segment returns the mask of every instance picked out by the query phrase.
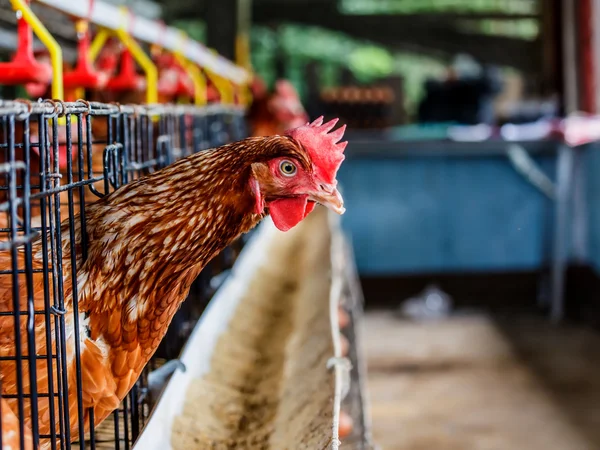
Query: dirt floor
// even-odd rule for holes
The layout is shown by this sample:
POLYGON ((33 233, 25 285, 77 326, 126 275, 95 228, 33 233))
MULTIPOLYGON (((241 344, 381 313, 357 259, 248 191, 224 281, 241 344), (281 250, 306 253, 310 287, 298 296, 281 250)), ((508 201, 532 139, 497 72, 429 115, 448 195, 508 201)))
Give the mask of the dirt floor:
POLYGON ((464 316, 426 324, 399 321, 391 313, 376 312, 367 314, 364 338, 368 360, 369 384, 374 440, 384 450, 568 450, 600 449, 600 336, 593 331, 571 326, 551 327, 544 318, 518 317, 497 319, 479 315, 464 316))

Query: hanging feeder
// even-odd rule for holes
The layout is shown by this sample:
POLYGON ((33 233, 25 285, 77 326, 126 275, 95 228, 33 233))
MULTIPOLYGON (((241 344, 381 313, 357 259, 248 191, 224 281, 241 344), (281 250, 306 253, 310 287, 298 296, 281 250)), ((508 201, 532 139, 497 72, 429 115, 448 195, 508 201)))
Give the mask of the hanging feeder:
POLYGON ((177 95, 178 81, 179 74, 174 63, 174 59, 171 55, 164 53, 160 49, 156 49, 153 51, 154 61, 159 70, 158 91, 160 100, 167 102, 172 99, 177 95))
POLYGON ((220 98, 220 96, 219 92, 213 83, 209 80, 207 82, 207 99, 208 103, 215 103, 219 102, 220 98))
POLYGON ((173 54, 167 53, 157 46, 152 51, 154 61, 159 70, 158 92, 161 100, 166 102, 178 98, 186 98, 193 99, 195 96, 195 90, 194 81, 183 66, 179 62, 177 57, 173 54))
POLYGON ((177 95, 179 74, 176 67, 175 59, 172 54, 166 53, 163 49, 163 43, 165 34, 167 27, 165 23, 160 21, 161 31, 159 38, 159 42, 151 47, 151 57, 158 70, 158 88, 159 102, 163 103, 167 103, 173 100, 177 95))
POLYGON ((133 56, 129 49, 125 48, 121 54, 120 68, 119 72, 116 76, 109 79, 106 85, 106 89, 113 92, 136 91, 143 91, 146 86, 146 80, 137 73, 133 56))
POLYGON ((89 54, 90 60, 97 70, 105 74, 107 80, 116 74, 119 62, 120 52, 121 45, 118 40, 110 36, 107 31, 100 29, 90 47, 89 54), (93 48, 96 44, 97 48, 95 51, 93 48))
POLYGON ((75 69, 64 74, 64 87, 71 91, 79 89, 101 89, 107 85, 108 81, 108 74, 104 72, 95 69, 91 62, 90 51, 90 41, 89 24, 87 20, 81 20, 76 23, 78 42, 78 50, 77 63, 75 69))
POLYGON ((17 13, 17 50, 10 62, 4 62, 0 63, 0 84, 7 85, 24 85, 32 83, 37 84, 49 85, 52 79, 52 68, 50 64, 40 62, 35 59, 33 48, 33 34, 32 29, 23 17, 19 10, 17 13))
POLYGON ((193 103, 197 106, 204 106, 207 102, 207 83, 206 76, 199 67, 184 56, 185 50, 190 47, 190 39, 184 32, 180 32, 178 44, 173 55, 175 61, 179 69, 180 73, 179 95, 193 99, 193 103))
POLYGON ((123 20, 122 26, 114 32, 118 38, 125 47, 121 54, 121 61, 119 73, 108 81, 106 89, 113 92, 136 92, 146 91, 146 100, 148 104, 153 104, 157 102, 158 98, 158 93, 157 89, 158 81, 158 72, 154 63, 150 57, 145 53, 138 43, 131 37, 130 32, 133 28, 133 18, 126 7, 121 7, 120 9, 123 20), (136 61, 143 70, 146 76, 138 75, 136 68, 136 61))
POLYGON ((119 61, 119 55, 113 51, 109 49, 104 49, 101 53, 98 59, 96 66, 100 71, 106 74, 107 79, 115 75, 119 61))
POLYGON ((179 65, 177 65, 176 69, 178 73, 177 83, 177 87, 176 96, 181 97, 190 98, 190 99, 194 98, 195 92, 194 82, 184 68, 179 65))
MULTIPOLYGON (((48 93, 50 85, 49 80, 45 80, 41 82, 30 82, 23 85, 27 93, 30 98, 44 98, 48 97, 48 93)), ((46 49, 42 49, 42 50, 34 52, 34 57, 39 64, 47 64, 49 67, 51 63, 51 58, 49 53, 46 49)))

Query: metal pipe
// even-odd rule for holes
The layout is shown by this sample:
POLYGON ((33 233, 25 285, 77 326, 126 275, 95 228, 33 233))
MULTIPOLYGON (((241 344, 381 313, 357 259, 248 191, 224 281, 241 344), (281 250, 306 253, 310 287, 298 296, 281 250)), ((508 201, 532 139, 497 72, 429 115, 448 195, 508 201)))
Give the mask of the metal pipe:
POLYGON ((572 227, 573 257, 574 262, 580 264, 586 264, 589 259, 589 249, 588 222, 589 206, 586 193, 587 179, 587 173, 583 153, 591 150, 584 147, 573 148, 574 156, 572 183, 572 195, 573 209, 572 213, 573 219, 572 227))
POLYGON ((564 315, 564 292, 565 280, 568 258, 568 230, 569 220, 568 216, 569 208, 569 202, 573 172, 574 154, 573 149, 564 144, 559 146, 559 152, 557 162, 557 174, 555 216, 555 222, 553 252, 553 258, 551 271, 552 283, 551 318, 552 322, 557 323, 563 319, 564 315))
MULTIPOLYGON (((122 21, 118 7, 99 0, 94 2, 93 8, 90 10, 88 2, 77 0, 35 0, 38 2, 63 12, 74 17, 87 19, 92 23, 115 32, 122 27, 122 21)), ((244 84, 250 81, 250 73, 219 55, 212 52, 201 44, 195 41, 191 41, 184 51, 184 56, 189 60, 236 84, 244 84)), ((135 39, 146 43, 159 45, 164 48, 173 51, 177 50, 180 40, 180 31, 172 27, 165 27, 158 22, 137 16, 128 33, 135 39)))
POLYGON ((556 189, 552 181, 539 167, 522 146, 515 144, 511 144, 507 150, 507 155, 512 165, 518 173, 519 173, 530 183, 552 200, 556 200, 556 189))
POLYGON ((11 0, 12 7, 21 13, 23 18, 31 27, 35 35, 39 38, 49 51, 51 60, 52 70, 52 95, 54 99, 64 100, 63 75, 63 61, 62 50, 60 46, 37 17, 32 11, 24 0, 11 0))

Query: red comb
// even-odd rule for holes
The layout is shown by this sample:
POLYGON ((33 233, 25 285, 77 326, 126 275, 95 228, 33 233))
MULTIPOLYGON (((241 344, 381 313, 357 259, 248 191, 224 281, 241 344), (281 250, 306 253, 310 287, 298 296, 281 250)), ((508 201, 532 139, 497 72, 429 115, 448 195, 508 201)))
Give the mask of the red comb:
POLYGON ((286 132, 286 134, 298 141, 306 148, 311 158, 320 179, 326 183, 331 184, 335 183, 336 174, 344 158, 343 152, 347 145, 347 141, 339 142, 342 138, 346 127, 345 125, 330 133, 329 132, 336 125, 339 120, 337 118, 323 124, 323 115, 313 122, 286 132))

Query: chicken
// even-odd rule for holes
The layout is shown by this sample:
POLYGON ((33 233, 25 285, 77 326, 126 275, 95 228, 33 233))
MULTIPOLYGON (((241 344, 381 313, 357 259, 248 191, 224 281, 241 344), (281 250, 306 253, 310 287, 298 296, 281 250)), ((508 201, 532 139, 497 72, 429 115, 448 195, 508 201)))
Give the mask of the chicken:
MULTIPOLYGON (((67 400, 71 438, 76 439, 81 422, 88 430, 91 410, 96 425, 116 408, 132 387, 162 339, 173 316, 186 297, 191 285, 207 262, 241 234, 247 232, 269 213, 277 229, 285 231, 300 223, 319 202, 340 214, 344 212, 342 197, 336 188, 336 173, 344 158, 345 142, 340 142, 346 126, 331 132, 338 119, 325 123, 320 119, 290 131, 285 135, 249 139, 191 155, 161 170, 126 185, 85 208, 86 232, 84 245, 80 219, 74 217, 75 241, 71 242, 68 221, 63 221, 61 237, 64 304, 63 324, 57 319, 46 324, 44 315, 36 314, 29 324, 33 329, 36 355, 55 354, 57 334, 65 336, 62 379, 68 381, 67 400), (80 347, 83 418, 78 421, 76 349, 80 347), (45 328, 51 327, 51 348, 47 347, 45 328)), ((30 383, 37 382, 37 392, 49 392, 49 386, 57 387, 57 358, 36 358, 34 375, 29 373, 29 358, 24 356, 21 378, 15 360, 16 342, 20 342, 26 355, 28 316, 19 316, 19 333, 15 333, 15 317, 5 314, 14 312, 11 277, 0 277, 0 378, 3 394, 17 394, 19 382, 25 395, 30 392, 30 383)), ((32 243, 34 273, 28 283, 24 274, 19 274, 19 309, 27 312, 27 284, 36 310, 45 310, 43 266, 44 252, 43 235, 32 243)), ((45 436, 58 427, 58 398, 53 402, 43 396, 35 403, 23 400, 25 425, 33 429, 32 417, 38 419, 39 433, 45 436)), ((0 255, 0 270, 11 269, 11 252, 2 251, 0 255)), ((18 411, 18 401, 7 395, 6 402, 13 412, 18 411)), ((25 249, 20 247, 16 263, 25 268, 25 249)), ((42 439, 40 449, 50 448, 49 439, 42 439)))
POLYGON ((284 130, 299 127, 308 120, 308 116, 302 104, 298 93, 292 83, 287 80, 280 80, 276 82, 275 93, 270 103, 272 110, 279 123, 283 124, 284 130))
POLYGON ((259 84, 254 87, 255 96, 254 101, 249 112, 249 118, 253 136, 265 136, 283 133, 285 130, 295 128, 305 123, 308 117, 301 103, 298 95, 293 85, 286 80, 279 80, 276 84, 274 93, 269 95, 264 87, 259 84))
MULTIPOLYGON (((21 448, 20 444, 21 440, 20 432, 21 432, 18 418, 10 407, 5 399, 0 399, 0 407, 2 438, 2 450, 20 450, 21 448)), ((24 444, 24 450, 33 450, 31 430, 27 427, 23 430, 24 444)))

